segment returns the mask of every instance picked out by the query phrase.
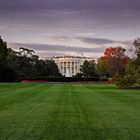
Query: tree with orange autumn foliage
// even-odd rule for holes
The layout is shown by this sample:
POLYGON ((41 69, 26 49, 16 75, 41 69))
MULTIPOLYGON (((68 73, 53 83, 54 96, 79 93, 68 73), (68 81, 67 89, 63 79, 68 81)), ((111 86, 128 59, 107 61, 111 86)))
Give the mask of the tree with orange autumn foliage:
POLYGON ((113 76, 111 77, 118 75, 124 75, 125 71, 125 68, 127 63, 129 59, 129 57, 125 54, 126 50, 123 48, 119 46, 120 47, 116 47, 112 48, 114 47, 107 48, 105 49, 104 56, 100 57, 98 60, 98 66, 97 64, 98 71, 100 75, 109 76, 113 76))

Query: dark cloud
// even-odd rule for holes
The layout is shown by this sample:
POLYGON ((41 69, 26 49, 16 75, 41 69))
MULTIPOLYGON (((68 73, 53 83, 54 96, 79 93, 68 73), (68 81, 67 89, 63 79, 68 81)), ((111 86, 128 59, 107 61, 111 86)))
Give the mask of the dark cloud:
MULTIPOLYGON (((32 49, 43 51, 50 51, 54 52, 57 51, 65 53, 65 51, 78 52, 88 52, 86 53, 95 52, 103 52, 104 48, 101 46, 108 44, 121 43, 125 45, 130 45, 131 43, 127 41, 118 41, 121 40, 131 40, 140 35, 140 7, 140 0, 0 0, 0 32, 3 37, 10 42, 23 42, 22 44, 15 44, 18 45, 28 47, 32 49), (80 43, 83 43, 82 46, 86 45, 86 43, 91 44, 95 44, 99 48, 87 48, 73 47, 80 44, 76 44, 72 47, 70 49, 67 47, 59 45, 60 41, 68 40, 73 39, 77 39, 81 41, 80 43), (37 42, 47 44, 47 41, 51 44, 59 44, 57 45, 50 45, 36 44, 37 42), (24 42, 32 42, 35 44, 25 44, 24 42), (50 43, 50 37, 53 41, 50 43), (86 33, 91 33, 87 36, 86 33), (84 36, 80 36, 81 33, 84 36), (114 41, 113 39, 118 40, 114 41), (53 39, 51 37, 54 36, 53 39)), ((64 42, 67 44, 68 41, 64 42)))
POLYGON ((89 16, 94 18, 97 14, 97 16, 101 17, 101 16, 106 18, 108 16, 113 16, 115 13, 115 17, 116 19, 118 15, 120 18, 122 14, 125 14, 125 17, 127 13, 131 14, 129 16, 133 15, 133 13, 140 13, 140 7, 139 9, 140 1, 138 0, 73 0, 75 1, 71 0, 0 0, 0 11, 4 10, 5 12, 8 11, 13 11, 20 12, 18 11, 26 12, 30 13, 29 12, 33 13, 36 11, 40 13, 44 12, 44 13, 48 14, 49 13, 55 13, 56 15, 61 14, 72 14, 74 10, 75 11, 74 14, 77 10, 77 14, 79 15, 79 10, 81 14, 82 12, 81 16, 89 16))
POLYGON ((140 1, 138 0, 104 0, 74 0, 76 1, 68 0, 23 0, 0 0, 0 7, 3 8, 8 9, 12 8, 15 9, 15 8, 19 9, 24 8, 28 9, 30 7, 32 9, 40 8, 40 9, 44 8, 45 9, 71 9, 69 10, 77 9, 77 10, 81 9, 85 10, 94 9, 100 9, 101 11, 101 7, 103 9, 136 9, 134 10, 138 9, 139 10, 140 1))
POLYGON ((67 36, 55 36, 51 37, 52 39, 65 41, 69 39, 67 36))
POLYGON ((85 52, 83 53, 88 53, 95 52, 93 53, 103 52, 104 48, 102 47, 92 48, 88 48, 84 47, 86 48, 76 47, 72 46, 74 47, 69 47, 57 45, 43 44, 34 44, 20 43, 16 43, 14 44, 9 44, 9 47, 11 47, 15 49, 22 47, 23 47, 35 50, 36 51, 46 51, 51 52, 49 51, 55 52, 59 51, 60 52, 75 52, 80 53, 85 52))
MULTIPOLYGON (((80 39, 78 40, 82 41, 89 44, 96 44, 101 45, 110 44, 118 42, 116 41, 107 39, 97 38, 81 37, 80 37, 76 39, 80 39)), ((120 42, 119 41, 119 43, 120 43, 120 42)))
POLYGON ((45 58, 55 56, 64 56, 68 54, 60 52, 55 52, 49 51, 51 52, 46 51, 48 52, 37 52, 37 54, 43 58, 45 58))
POLYGON ((16 20, 16 22, 20 22, 20 24, 24 22, 36 23, 40 24, 40 27, 43 23, 47 26, 52 24, 53 25, 57 27, 62 26, 72 27, 74 26, 78 27, 78 26, 94 28, 106 28, 113 28, 116 24, 118 28, 119 27, 125 27, 130 28, 130 26, 134 25, 136 29, 136 25, 139 26, 140 21, 139 17, 140 13, 140 7, 139 9, 140 1, 138 0, 73 0, 20 0, 0 0, 0 15, 3 20, 16 20))
POLYGON ((111 44, 117 43, 119 44, 130 45, 128 46, 132 45, 132 41, 117 41, 109 39, 100 38, 96 38, 84 37, 80 37, 76 38, 79 39, 79 40, 85 43, 92 44, 102 45, 111 44))

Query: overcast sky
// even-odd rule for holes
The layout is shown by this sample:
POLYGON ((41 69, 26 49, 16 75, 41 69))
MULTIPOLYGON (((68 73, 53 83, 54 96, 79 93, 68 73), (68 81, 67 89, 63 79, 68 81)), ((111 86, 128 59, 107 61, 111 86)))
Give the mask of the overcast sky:
POLYGON ((128 49, 131 47, 131 43, 135 38, 140 36, 140 0, 0 0, 0 34, 4 40, 8 42, 9 46, 16 49, 22 46, 36 50, 39 55, 43 57, 46 57, 54 55, 62 55, 66 54, 73 55, 82 55, 82 53, 87 56, 98 57, 103 54, 104 49, 108 47, 120 45, 128 49))

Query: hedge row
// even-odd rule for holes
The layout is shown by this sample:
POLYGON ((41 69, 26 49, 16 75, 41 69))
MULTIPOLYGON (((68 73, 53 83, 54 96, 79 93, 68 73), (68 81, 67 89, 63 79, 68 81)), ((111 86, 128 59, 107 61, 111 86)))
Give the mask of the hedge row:
POLYGON ((99 77, 82 78, 80 77, 81 78, 69 77, 53 77, 49 78, 51 77, 45 77, 47 78, 43 78, 29 79, 24 80, 26 79, 20 80, 23 82, 98 82, 100 81, 105 82, 109 80, 107 79, 101 79, 101 81, 99 77))

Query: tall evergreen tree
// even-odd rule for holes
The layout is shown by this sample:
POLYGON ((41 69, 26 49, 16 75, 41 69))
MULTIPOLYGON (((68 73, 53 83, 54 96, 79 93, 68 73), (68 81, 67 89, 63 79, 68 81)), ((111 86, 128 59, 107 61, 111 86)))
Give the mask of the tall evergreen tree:
POLYGON ((122 88, 127 88, 136 87, 140 87, 140 38, 137 38, 134 42, 133 44, 135 48, 135 52, 136 56, 130 60, 127 66, 126 73, 126 74, 123 79, 119 80, 117 83, 118 86, 122 88))

